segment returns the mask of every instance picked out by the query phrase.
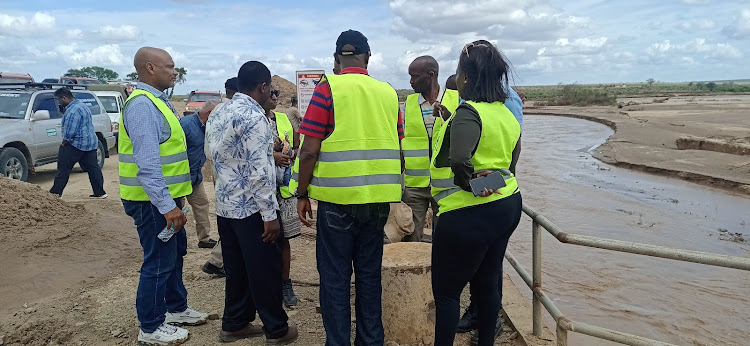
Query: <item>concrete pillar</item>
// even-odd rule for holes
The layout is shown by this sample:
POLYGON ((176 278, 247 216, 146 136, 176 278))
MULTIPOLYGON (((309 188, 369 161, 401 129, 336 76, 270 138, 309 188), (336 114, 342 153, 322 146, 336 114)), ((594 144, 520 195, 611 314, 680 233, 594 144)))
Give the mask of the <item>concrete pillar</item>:
POLYGON ((383 295, 382 300, 385 340, 387 345, 414 346, 431 345, 434 340, 435 306, 431 286, 431 244, 418 242, 406 242, 385 245, 382 266, 382 275, 383 295))

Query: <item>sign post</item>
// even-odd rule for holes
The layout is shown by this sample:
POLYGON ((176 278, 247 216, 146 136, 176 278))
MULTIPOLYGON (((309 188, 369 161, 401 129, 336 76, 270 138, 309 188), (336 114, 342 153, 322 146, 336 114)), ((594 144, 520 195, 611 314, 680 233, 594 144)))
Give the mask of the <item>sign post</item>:
POLYGON ((303 70, 296 72, 297 95, 298 103, 298 108, 300 116, 304 117, 305 114, 316 86, 326 71, 320 70, 303 70))

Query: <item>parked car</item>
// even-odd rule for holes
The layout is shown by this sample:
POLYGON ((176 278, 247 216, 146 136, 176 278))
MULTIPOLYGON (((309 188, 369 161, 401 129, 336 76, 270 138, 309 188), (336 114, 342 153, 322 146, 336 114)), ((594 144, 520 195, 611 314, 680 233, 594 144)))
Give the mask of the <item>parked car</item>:
MULTIPOLYGON (((30 83, 22 84, 7 84, 0 84, 0 174, 10 178, 26 181, 30 172, 36 167, 57 161, 58 149, 62 141, 61 128, 62 114, 59 110, 59 105, 54 95, 54 89, 67 85, 55 84, 30 83)), ((99 99, 83 85, 68 86, 76 98, 88 106, 91 111, 95 131, 99 141, 97 156, 100 167, 104 165, 105 158, 109 156, 109 150, 116 145, 111 121, 99 99)))
POLYGON ((120 117, 125 100, 123 93, 116 91, 100 91, 94 90, 93 93, 99 98, 104 110, 110 118, 113 129, 113 132, 116 139, 118 138, 120 117))
POLYGON ((0 83, 34 83, 34 79, 28 74, 12 73, 4 72, 0 72, 0 83))
POLYGON ((189 96, 187 100, 185 111, 184 110, 183 115, 188 115, 199 111, 208 100, 215 99, 221 102, 222 100, 222 96, 221 92, 215 91, 192 91, 189 96))
POLYGON ((59 83, 64 84, 77 84, 81 85, 98 84, 103 84, 98 79, 87 77, 81 76, 65 75, 60 78, 59 83))

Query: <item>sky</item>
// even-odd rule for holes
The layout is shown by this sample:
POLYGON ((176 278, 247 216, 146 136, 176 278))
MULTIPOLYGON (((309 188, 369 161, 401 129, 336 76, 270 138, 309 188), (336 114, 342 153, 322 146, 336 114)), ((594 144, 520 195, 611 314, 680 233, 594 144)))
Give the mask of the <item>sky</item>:
POLYGON ((222 0, 146 0, 112 1, 90 0, 0 0, 0 71, 29 73, 37 80, 59 77, 69 69, 96 65, 114 70, 123 77, 134 70, 132 62, 135 51, 144 45, 164 48, 171 54, 177 66, 187 69, 186 82, 176 87, 177 95, 194 90, 221 90, 226 79, 235 75, 245 61, 257 60, 266 64, 272 72, 294 82, 295 70, 319 69, 331 72, 336 39, 341 32, 350 29, 358 30, 368 37, 372 52, 369 68, 371 75, 398 88, 409 88, 408 65, 418 56, 431 55, 439 61, 441 82, 454 72, 462 45, 477 39, 486 39, 497 45, 513 66, 512 85, 529 85, 643 82, 650 78, 663 82, 750 79, 750 64, 746 63, 750 49, 750 1, 720 0, 422 0, 280 0, 259 2, 222 0))

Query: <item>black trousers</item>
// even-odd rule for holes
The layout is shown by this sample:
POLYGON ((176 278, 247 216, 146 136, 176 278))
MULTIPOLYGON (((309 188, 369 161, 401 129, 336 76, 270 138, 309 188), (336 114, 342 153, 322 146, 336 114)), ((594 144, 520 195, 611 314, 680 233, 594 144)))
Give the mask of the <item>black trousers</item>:
POLYGON ((281 338, 288 332, 288 317, 282 306, 282 251, 278 242, 263 242, 261 236, 264 231, 264 223, 259 212, 244 219, 230 219, 217 216, 218 231, 220 235, 224 266, 226 272, 225 299, 225 307, 222 322, 222 330, 231 332, 240 330, 255 319, 256 310, 260 317, 267 338, 281 338))
POLYGON ((98 196, 105 194, 103 187, 103 175, 98 163, 96 150, 88 151, 82 151, 71 145, 67 144, 59 147, 57 166, 57 172, 55 177, 53 186, 49 192, 56 194, 61 195, 68 182, 72 169, 76 163, 80 163, 82 169, 84 169, 88 174, 94 195, 98 196))
POLYGON ((461 292, 468 283, 474 288, 479 320, 479 346, 493 345, 495 326, 501 306, 501 297, 498 280, 502 273, 502 262, 509 238, 517 226, 521 215, 522 199, 519 193, 500 200, 480 205, 459 209, 441 214, 433 237, 432 268, 432 285, 436 308, 436 321, 435 346, 453 346, 459 317, 461 292))

